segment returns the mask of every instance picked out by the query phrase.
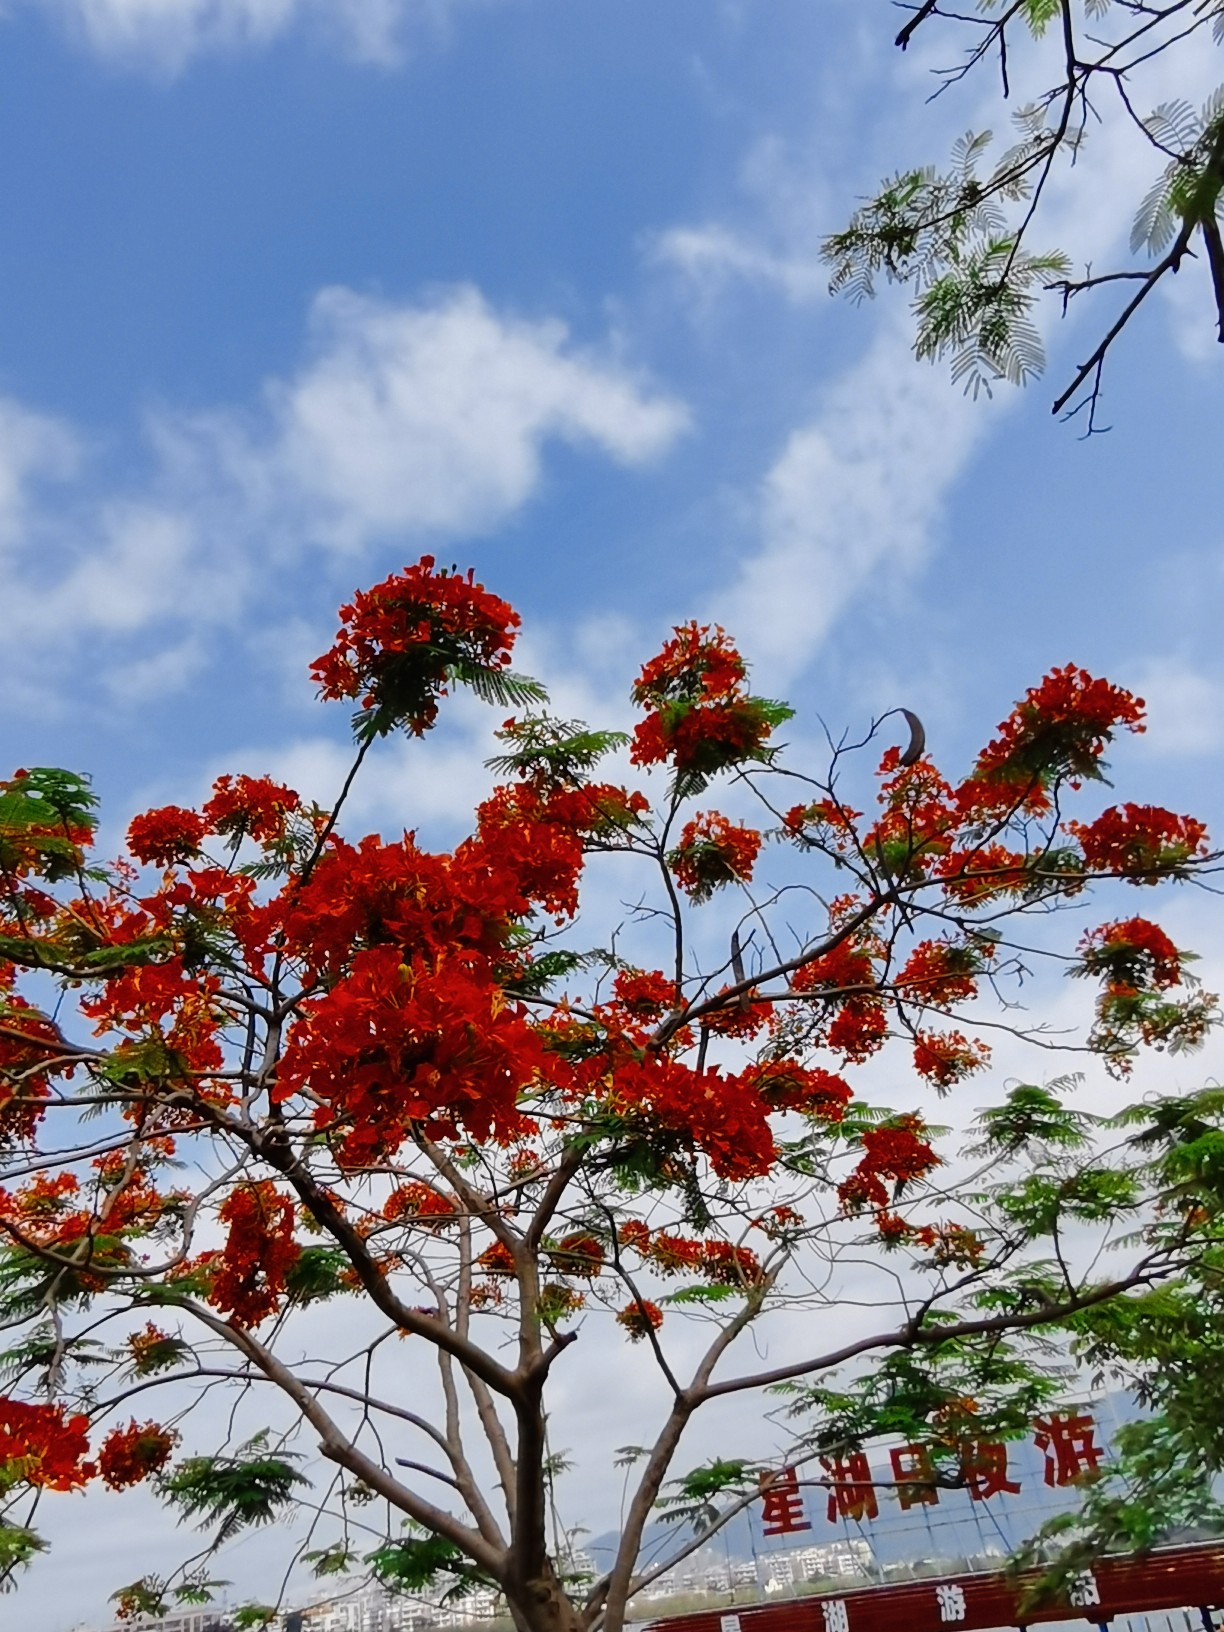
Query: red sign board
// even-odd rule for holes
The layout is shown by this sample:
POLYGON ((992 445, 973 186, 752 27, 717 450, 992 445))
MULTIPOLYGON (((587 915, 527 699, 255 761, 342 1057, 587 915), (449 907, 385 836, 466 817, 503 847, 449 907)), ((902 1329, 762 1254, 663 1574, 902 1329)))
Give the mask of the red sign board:
POLYGON ((713 1611, 657 1619, 648 1625, 659 1632, 947 1632, 947 1628, 970 1632, 1079 1618, 1100 1624, 1120 1615, 1169 1609, 1224 1606, 1224 1546, 1211 1544, 1158 1550, 1142 1558, 1131 1556, 1104 1559, 1075 1578, 1065 1599, 1026 1611, 1022 1621, 1017 1607, 1027 1585, 1039 1579, 1035 1574, 1012 1581, 1002 1572, 930 1578, 827 1595, 812 1595, 731 1611, 713 1611))

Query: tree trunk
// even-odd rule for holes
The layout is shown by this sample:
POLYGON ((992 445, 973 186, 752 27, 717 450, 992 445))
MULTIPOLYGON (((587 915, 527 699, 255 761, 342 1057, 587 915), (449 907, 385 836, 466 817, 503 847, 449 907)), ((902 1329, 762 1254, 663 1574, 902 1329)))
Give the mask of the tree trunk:
POLYGON ((530 1632, 583 1632, 579 1611, 567 1594, 550 1561, 546 1561, 543 1571, 533 1578, 507 1586, 507 1595, 516 1625, 530 1632))

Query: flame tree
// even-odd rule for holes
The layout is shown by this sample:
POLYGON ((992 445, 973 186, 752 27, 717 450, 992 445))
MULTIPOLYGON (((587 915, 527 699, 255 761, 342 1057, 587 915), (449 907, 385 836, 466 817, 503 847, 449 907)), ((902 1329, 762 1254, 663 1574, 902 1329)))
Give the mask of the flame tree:
POLYGON ((354 765, 329 811, 264 777, 223 775, 200 810, 165 806, 133 819, 121 860, 94 861, 95 804, 87 778, 57 769, 22 769, 0 786, 0 1314, 7 1341, 0 1411, 0 1571, 12 1578, 42 1549, 34 1512, 45 1493, 148 1483, 208 1534, 194 1560, 119 1590, 121 1613, 208 1599, 210 1555, 240 1529, 304 1509, 305 1555, 321 1575, 367 1569, 392 1586, 496 1584, 522 1632, 619 1631, 631 1596, 663 1567, 638 1564, 645 1527, 660 1507, 708 1529, 751 1498, 761 1469, 725 1460, 677 1474, 675 1458, 695 1413, 712 1401, 782 1388, 798 1456, 851 1449, 887 1428, 920 1441, 930 1479, 964 1484, 967 1442, 1016 1434, 1065 1383, 1040 1341, 1060 1325, 1099 1358, 1146 1299, 1180 1295, 1213 1251, 1219 1107, 1209 1094, 1150 1102, 1114 1128, 1074 1108, 1072 1081, 1002 1086, 963 1149, 943 1154, 921 1108, 971 1078, 980 1099, 996 1032, 1062 1045, 1018 1005, 1018 985, 1036 961, 1094 984, 1095 1013, 1078 1042, 1124 1079, 1142 1048, 1193 1049, 1215 1018, 1176 944, 1150 919, 1123 913, 1060 941, 1060 910, 1114 880, 1142 888, 1195 877, 1213 863, 1201 822, 1128 802, 1071 813, 1115 733, 1142 729, 1140 701, 1070 665, 1029 691, 963 776, 948 780, 926 754, 912 715, 906 748, 840 744, 817 776, 786 765, 775 737, 791 711, 751 692, 746 665, 722 630, 687 624, 642 668, 631 693, 643 716, 629 739, 549 717, 540 688, 509 669, 518 616, 483 586, 426 558, 344 606, 336 643, 312 668, 322 697, 356 704, 354 765), (576 1580, 555 1510, 556 1455, 546 1432, 550 1382, 597 1343, 655 1370, 663 1405, 633 1464, 619 1552, 600 1580, 576 1580), (420 738, 457 685, 507 708, 496 787, 453 852, 340 831, 345 799, 366 758, 393 732, 420 738), (287 1429, 238 1444, 192 1443, 193 1407, 208 1391, 278 1396, 287 1429), (637 895, 609 950, 580 945, 579 891, 592 865, 637 895), (851 1079, 886 1046, 909 1109, 867 1105, 851 1079), (763 1369, 742 1340, 784 1320, 804 1334, 798 1356, 763 1369), (626 747, 638 787, 597 780, 600 760, 626 747), (293 1443, 305 1433, 330 1472, 308 1481, 293 1443))

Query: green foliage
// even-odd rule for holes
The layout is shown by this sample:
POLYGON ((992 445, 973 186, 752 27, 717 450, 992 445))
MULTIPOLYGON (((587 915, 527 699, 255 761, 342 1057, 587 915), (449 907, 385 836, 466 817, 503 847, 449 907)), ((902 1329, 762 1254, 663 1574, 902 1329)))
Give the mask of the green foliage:
POLYGON ((951 375, 975 395, 998 379, 1021 385, 1043 370, 1045 358, 1033 311, 1042 294, 1069 300, 1121 278, 1135 281, 1134 294, 1054 405, 1057 410, 1087 404, 1092 431, 1106 354, 1143 302, 1153 282, 1177 270, 1185 253, 1206 255, 1217 318, 1224 295, 1224 247, 1219 214, 1224 178, 1224 90, 1216 91, 1199 110, 1183 99, 1164 101, 1141 121, 1134 108, 1145 77, 1164 54, 1176 55, 1185 83, 1195 77, 1194 53, 1209 53, 1205 29, 1210 24, 1217 43, 1224 41, 1223 0, 1149 7, 1095 0, 980 0, 975 10, 915 5, 896 39, 899 45, 963 33, 967 46, 934 71, 941 82, 936 96, 1000 64, 1003 100, 1030 62, 1050 76, 1013 115, 1016 142, 990 163, 991 134, 970 131, 955 144, 947 171, 931 165, 904 165, 822 245, 834 292, 843 291, 857 302, 873 295, 881 277, 912 289, 918 358, 950 358, 951 375), (1110 115, 1142 130, 1169 163, 1139 202, 1131 231, 1130 254, 1162 258, 1147 271, 1086 268, 1076 281, 1068 257, 1057 249, 1034 249, 1048 190, 1061 167, 1085 191, 1093 185, 1085 144, 1110 115), (1032 47, 1053 25, 1061 36, 1056 49, 1032 47), (1093 25, 1109 12, 1113 25, 1103 31, 1093 25))
POLYGON ((1016 1344, 992 1334, 980 1337, 950 1338, 917 1352, 891 1353, 876 1370, 835 1389, 821 1383, 784 1383, 773 1390, 787 1399, 786 1415, 804 1422, 799 1443, 823 1454, 840 1454, 862 1448, 874 1440, 890 1435, 928 1446, 934 1464, 955 1467, 963 1437, 1002 1441, 1019 1439, 1030 1433, 1032 1417, 1060 1397, 1067 1389, 1071 1368, 1050 1367, 1016 1344))
POLYGON ((218 1547, 246 1528, 274 1522, 293 1502, 295 1489, 307 1481, 290 1463, 298 1459, 290 1453, 272 1454, 266 1451, 267 1434, 260 1434, 243 1444, 236 1456, 200 1456, 187 1459, 160 1480, 161 1491, 170 1504, 180 1509, 184 1519, 196 1520, 201 1528, 218 1525, 212 1545, 218 1547))
POLYGON ((1162 103, 1143 121, 1154 142, 1176 155, 1144 197, 1135 216, 1130 241, 1131 252, 1154 255, 1164 251, 1183 224, 1202 224, 1218 216, 1224 174, 1220 169, 1217 153, 1224 130, 1224 86, 1213 93, 1200 111, 1182 99, 1162 103))
POLYGON ((15 1576, 20 1569, 28 1568, 33 1559, 47 1548, 47 1543, 33 1530, 25 1526, 9 1524, 0 1517, 0 1593, 15 1590, 15 1576))
POLYGON ((1023 1083, 1009 1090, 1003 1103, 983 1110, 974 1124, 982 1136, 967 1152, 973 1156, 996 1155, 1013 1156, 1035 1144, 1070 1150, 1084 1149, 1088 1144, 1091 1130, 1098 1124, 1096 1118, 1065 1106, 1058 1094, 1078 1086, 1079 1077, 1060 1078, 1046 1087, 1023 1083))
POLYGON ((564 721, 542 714, 530 714, 510 722, 495 734, 501 740, 515 745, 507 752, 490 758, 485 765, 500 776, 517 776, 555 789, 578 786, 604 756, 628 743, 629 737, 623 732, 594 730, 578 722, 564 721))
POLYGON ((325 1548, 308 1551, 303 1555, 303 1560, 311 1566, 312 1574, 317 1578, 346 1575, 358 1562, 359 1555, 345 1542, 336 1542, 325 1548))
POLYGON ((285 1284, 288 1297, 296 1304, 304 1305, 325 1300, 347 1291, 343 1278, 344 1271, 350 1267, 348 1256, 339 1248, 322 1245, 310 1245, 303 1248, 286 1275, 285 1284))
POLYGON ((511 980, 506 982, 503 989, 510 995, 518 997, 542 997, 556 981, 589 965, 591 959, 587 955, 563 949, 554 949, 536 956, 511 980))
POLYGON ((740 1459, 720 1459, 716 1458, 671 1481, 666 1486, 672 1494, 660 1496, 656 1504, 663 1522, 689 1526, 697 1533, 714 1528, 721 1515, 717 1497, 742 1496, 756 1489, 762 1469, 759 1464, 740 1459))
POLYGON ((0 784, 0 869, 15 868, 20 858, 32 859, 39 876, 51 883, 75 876, 82 863, 81 850, 73 834, 92 834, 98 824, 95 813, 98 803, 88 777, 57 768, 37 767, 0 784))
POLYGON ((1106 1553, 1145 1553, 1176 1532, 1203 1536, 1224 1534, 1224 1508, 1213 1498, 1211 1484, 1218 1467, 1187 1434, 1162 1417, 1121 1425, 1112 1436, 1113 1460, 1084 1478, 1081 1502, 1077 1510, 1048 1519, 1018 1551, 1012 1563, 1017 1568, 1040 1566, 1043 1574, 1022 1600, 1022 1609, 1063 1594, 1076 1574, 1106 1553))
POLYGON ((0 1384, 10 1387, 30 1372, 38 1372, 37 1386, 42 1389, 51 1384, 53 1369, 62 1369, 68 1362, 80 1366, 98 1366, 106 1363, 106 1356, 100 1344, 87 1337, 68 1337, 57 1333, 53 1327, 46 1325, 35 1329, 25 1338, 0 1354, 0 1384))
POLYGON ((206 1605, 214 1601, 216 1593, 231 1584, 227 1581, 209 1578, 200 1573, 191 1576, 172 1588, 173 1598, 177 1604, 189 1606, 199 1606, 206 1605))
POLYGON ((244 1632, 248 1628, 256 1629, 268 1626, 276 1619, 278 1612, 275 1607, 257 1604, 249 1604, 240 1607, 232 1612, 233 1623, 238 1632, 244 1632))
MULTIPOLYGON (((469 661, 451 663, 447 671, 448 684, 465 686, 483 701, 503 709, 517 709, 548 702, 546 687, 531 677, 469 661)), ((380 700, 374 708, 358 710, 352 717, 353 734, 358 743, 367 744, 399 729, 404 719, 415 715, 420 703, 420 676, 410 669, 399 686, 388 676, 380 685, 380 700)))
POLYGON ((366 1555, 365 1561, 381 1584, 393 1592, 415 1594, 432 1587, 440 1580, 450 1580, 451 1584, 442 1597, 443 1604, 464 1597, 477 1588, 493 1584, 486 1576, 468 1561, 458 1547, 441 1536, 411 1534, 401 1539, 387 1542, 366 1555))

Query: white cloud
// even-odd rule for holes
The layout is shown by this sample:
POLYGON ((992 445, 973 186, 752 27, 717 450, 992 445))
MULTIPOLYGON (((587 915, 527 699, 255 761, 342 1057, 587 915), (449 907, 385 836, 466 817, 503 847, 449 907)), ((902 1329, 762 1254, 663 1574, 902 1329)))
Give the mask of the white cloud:
POLYGON ((643 465, 665 453, 687 424, 687 411, 676 401, 653 394, 617 363, 574 348, 562 323, 501 317, 469 286, 422 304, 392 304, 337 287, 322 292, 314 303, 310 325, 313 356, 297 377, 267 387, 265 425, 255 430, 235 418, 179 428, 189 436, 213 437, 222 462, 243 485, 253 504, 299 519, 321 540, 349 550, 394 533, 446 538, 489 532, 525 503, 541 481, 541 447, 550 438, 595 446, 622 465, 643 465))
POLYGON ((1178 659, 1152 660, 1142 668, 1133 684, 1147 702, 1147 732, 1142 740, 1149 753, 1168 757, 1188 757, 1217 753, 1224 744, 1224 685, 1178 659))
POLYGON ((94 674, 118 701, 186 683, 204 660, 199 633, 239 619, 255 594, 263 594, 265 622, 295 615, 282 601, 287 569, 318 545, 353 554, 389 538, 423 544, 493 533, 529 501, 544 479, 544 447, 555 440, 591 447, 622 466, 638 467, 662 456, 689 422, 684 405, 653 390, 614 358, 578 348, 560 323, 501 316, 470 287, 396 305, 335 288, 320 294, 312 310, 307 359, 295 376, 269 381, 255 407, 187 417, 163 411, 150 425, 155 461, 147 479, 127 495, 100 490, 68 427, 0 399, 0 546, 9 543, 0 576, 8 626, 34 697, 40 665, 51 652, 62 669, 63 630, 108 638, 116 649, 93 651, 94 674), (155 649, 112 671, 124 643, 151 630, 155 649), (84 478, 49 504, 39 491, 40 479, 84 478))
POLYGON ((169 74, 179 73, 193 58, 207 53, 263 47, 296 27, 308 26, 337 41, 356 60, 389 66, 401 60, 405 30, 413 21, 435 22, 443 18, 454 0, 25 0, 50 15, 84 46, 107 58, 169 74))
POLYGON ((894 322, 882 328, 869 352, 829 392, 817 417, 792 432, 763 480, 755 502, 761 547, 744 562, 737 581, 718 598, 713 611, 730 621, 746 648, 766 661, 771 678, 785 680, 801 670, 834 624, 864 593, 886 602, 926 556, 945 495, 966 463, 998 404, 968 401, 951 387, 940 370, 915 366, 903 327, 894 322))
POLYGON ((774 136, 753 142, 739 168, 737 182, 746 206, 741 212, 751 224, 736 227, 724 221, 708 221, 699 225, 679 225, 656 234, 648 243, 648 252, 653 260, 674 269, 707 299, 714 297, 735 279, 778 289, 794 303, 814 301, 828 295, 828 270, 820 258, 820 246, 831 210, 819 155, 798 152, 774 136))
POLYGON ((0 397, 0 547, 18 540, 29 526, 34 502, 31 491, 39 479, 68 480, 77 469, 80 451, 77 438, 69 427, 60 421, 32 411, 10 399, 0 397))

